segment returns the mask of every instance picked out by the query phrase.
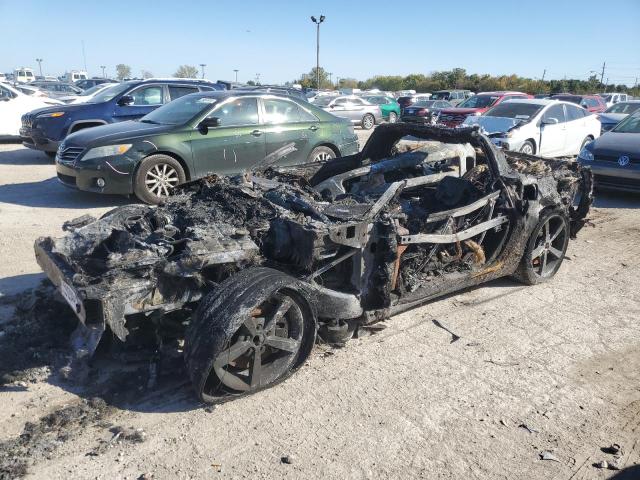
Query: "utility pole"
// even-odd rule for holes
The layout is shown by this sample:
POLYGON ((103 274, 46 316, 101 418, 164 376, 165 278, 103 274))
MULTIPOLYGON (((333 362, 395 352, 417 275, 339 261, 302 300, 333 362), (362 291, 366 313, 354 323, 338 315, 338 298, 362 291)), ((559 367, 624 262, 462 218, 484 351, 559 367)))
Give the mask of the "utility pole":
POLYGON ((328 75, 330 80, 330 83, 333 87, 332 79, 332 75, 334 75, 330 72, 328 72, 327 75, 328 75))
POLYGON ((39 66, 39 72, 41 77, 43 76, 41 62, 42 64, 43 59, 41 58, 36 58, 36 62, 38 62, 39 66))
POLYGON ((546 69, 544 69, 543 74, 541 80, 543 83, 546 75, 546 69))
POLYGON ((601 84, 603 83, 605 68, 606 64, 604 61, 603 63, 600 82, 601 84))
POLYGON ((238 80, 238 74, 239 70, 237 69, 232 70, 235 72, 235 81, 237 84, 238 80))
POLYGON ((316 73, 316 87, 319 91, 320 87, 319 56, 320 47, 319 45, 320 37, 320 24, 324 21, 326 17, 324 15, 320 15, 319 19, 317 19, 313 16, 311 16, 311 21, 317 25, 317 38, 316 73))
POLYGON ((102 65, 100 67, 102 70, 102 78, 106 78, 105 76, 105 72, 106 66, 102 65))
POLYGON ((206 64, 202 64, 204 63, 200 64, 199 64, 201 68, 201 72, 202 78, 203 80, 205 75, 205 70, 206 64))
POLYGON ((85 47, 84 40, 81 41, 82 46, 82 50, 84 67, 84 71, 87 72, 86 56, 85 51, 85 47))
POLYGON ((260 83, 260 73, 256 73, 255 81, 256 85, 259 85, 260 83))

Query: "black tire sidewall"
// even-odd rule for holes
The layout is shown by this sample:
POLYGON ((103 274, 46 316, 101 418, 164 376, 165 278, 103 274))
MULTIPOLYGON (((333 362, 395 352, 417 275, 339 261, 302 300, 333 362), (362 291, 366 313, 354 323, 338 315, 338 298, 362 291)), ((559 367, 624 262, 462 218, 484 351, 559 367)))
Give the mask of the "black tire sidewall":
POLYGON ((146 186, 145 181, 145 177, 148 171, 154 166, 160 164, 165 164, 169 165, 176 170, 180 184, 185 183, 186 177, 184 170, 179 161, 174 158, 167 155, 157 154, 144 158, 138 167, 134 180, 133 189, 136 196, 145 203, 150 204, 157 204, 161 202, 162 198, 156 196, 151 193, 146 186))

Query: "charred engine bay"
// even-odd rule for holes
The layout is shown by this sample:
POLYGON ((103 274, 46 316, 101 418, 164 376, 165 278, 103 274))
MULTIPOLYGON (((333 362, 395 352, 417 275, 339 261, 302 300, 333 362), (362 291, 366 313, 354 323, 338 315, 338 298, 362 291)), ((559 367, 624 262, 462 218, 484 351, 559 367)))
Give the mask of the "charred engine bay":
POLYGON ((514 272, 530 233, 543 209, 558 209, 570 217, 572 236, 582 227, 590 204, 591 177, 574 162, 546 160, 497 150, 473 128, 449 129, 438 127, 408 127, 388 125, 376 132, 361 154, 317 165, 271 168, 231 178, 211 177, 185 185, 179 193, 158 207, 135 205, 118 208, 97 220, 86 216, 64 224, 69 233, 61 238, 41 238, 35 243, 38 260, 50 277, 64 278, 78 293, 77 313, 85 325, 95 330, 94 345, 107 327, 123 342, 153 332, 163 339, 179 340, 197 302, 227 277, 249 266, 269 266, 303 280, 315 302, 320 324, 355 319, 364 324, 383 319, 406 305, 514 272))

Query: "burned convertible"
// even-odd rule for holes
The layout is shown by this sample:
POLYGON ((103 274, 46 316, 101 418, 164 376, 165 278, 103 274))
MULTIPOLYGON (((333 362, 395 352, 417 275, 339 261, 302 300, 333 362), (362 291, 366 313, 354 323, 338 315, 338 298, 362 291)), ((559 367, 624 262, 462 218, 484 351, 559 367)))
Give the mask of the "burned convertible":
POLYGON ((170 348, 182 355, 199 399, 211 403, 254 392, 284 380, 306 361, 318 336, 328 343, 343 343, 359 331, 437 297, 511 274, 529 286, 551 279, 559 269, 569 242, 584 225, 592 199, 592 173, 572 161, 548 160, 499 150, 475 127, 448 128, 397 123, 377 127, 360 154, 316 164, 273 168, 267 162, 238 177, 211 177, 188 184, 160 206, 129 205, 112 210, 97 220, 86 216, 64 224, 68 234, 61 238, 41 238, 34 244, 38 262, 75 311, 80 321, 71 339, 78 359, 91 357, 102 337, 121 346, 146 345, 158 353, 170 348))

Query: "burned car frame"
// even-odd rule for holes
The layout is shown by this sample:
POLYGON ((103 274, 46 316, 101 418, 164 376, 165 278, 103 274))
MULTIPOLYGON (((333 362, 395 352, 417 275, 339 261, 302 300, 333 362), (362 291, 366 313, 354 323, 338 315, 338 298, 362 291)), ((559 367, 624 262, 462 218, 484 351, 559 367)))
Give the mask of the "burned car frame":
POLYGON ((77 358, 90 358, 106 330, 122 345, 148 341, 160 349, 173 345, 182 354, 199 399, 211 403, 253 392, 284 380, 307 360, 317 336, 332 344, 345 342, 359 330, 440 296, 511 274, 530 286, 551 279, 561 265, 569 242, 583 226, 592 200, 592 173, 575 162, 543 159, 499 150, 475 127, 450 128, 399 123, 377 127, 360 154, 316 164, 271 168, 266 164, 241 176, 203 179, 184 186, 178 194, 157 207, 138 205, 118 207, 97 220, 86 216, 64 224, 69 233, 61 238, 39 238, 34 246, 38 262, 81 320, 72 338, 77 358))

